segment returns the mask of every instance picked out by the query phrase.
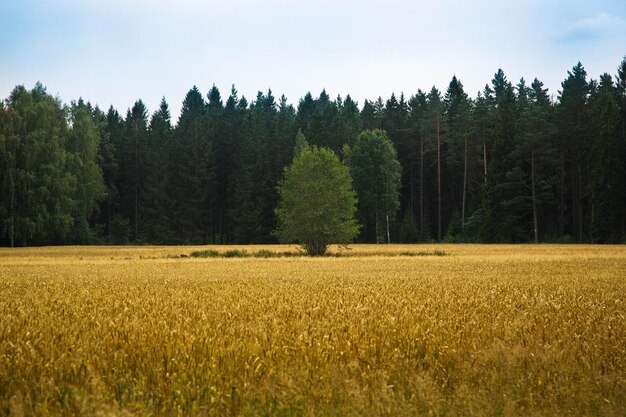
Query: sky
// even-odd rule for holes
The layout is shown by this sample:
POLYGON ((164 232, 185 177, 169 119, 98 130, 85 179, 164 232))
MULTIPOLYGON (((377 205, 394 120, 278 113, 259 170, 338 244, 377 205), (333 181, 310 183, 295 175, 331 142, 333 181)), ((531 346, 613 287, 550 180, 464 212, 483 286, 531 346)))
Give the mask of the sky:
POLYGON ((164 0, 0 0, 0 99, 6 99, 17 84, 31 88, 38 81, 67 104, 81 97, 106 110, 112 104, 122 115, 139 98, 154 112, 163 96, 167 99, 175 123, 186 92, 195 85, 205 95, 214 83, 226 101, 232 85, 250 100, 270 88, 275 96, 285 95, 294 106, 309 90, 316 98, 324 88, 331 97, 351 95, 362 106, 364 99, 388 98, 392 92, 409 96, 434 86, 444 93, 453 75, 458 77, 472 98, 490 82, 499 67, 515 85, 522 76, 530 83, 537 76, 555 98, 568 71, 580 60, 591 78, 598 78, 604 71, 613 75, 626 53, 626 0, 532 0, 516 1, 494 0, 385 0, 307 0, 246 0, 234 1, 164 0))

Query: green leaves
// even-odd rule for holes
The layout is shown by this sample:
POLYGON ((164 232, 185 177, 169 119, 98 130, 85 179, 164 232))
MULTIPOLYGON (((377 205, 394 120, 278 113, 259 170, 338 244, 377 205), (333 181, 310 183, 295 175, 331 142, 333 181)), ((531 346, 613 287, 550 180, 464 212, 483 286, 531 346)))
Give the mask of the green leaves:
POLYGON ((278 220, 278 226, 275 233, 282 243, 301 243, 309 255, 320 256, 324 254, 331 243, 349 243, 358 233, 359 228, 354 217, 356 209, 356 196, 352 188, 352 182, 347 168, 330 149, 306 146, 295 157, 292 164, 285 169, 284 177, 278 187, 280 202, 275 212, 278 220))
POLYGON ((350 167, 359 201, 359 219, 365 226, 366 239, 381 241, 380 237, 383 233, 383 228, 379 226, 388 218, 394 218, 399 206, 399 195, 401 168, 395 149, 384 131, 376 129, 362 132, 359 136, 350 157, 350 167), (372 234, 372 225, 374 229, 372 234))

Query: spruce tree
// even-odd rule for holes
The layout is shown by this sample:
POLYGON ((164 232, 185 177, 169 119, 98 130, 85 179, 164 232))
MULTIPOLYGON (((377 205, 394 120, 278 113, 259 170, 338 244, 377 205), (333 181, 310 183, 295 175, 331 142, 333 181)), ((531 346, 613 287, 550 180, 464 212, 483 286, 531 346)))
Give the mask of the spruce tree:
POLYGON ((175 135, 172 155, 174 159, 174 191, 176 227, 176 233, 180 242, 207 244, 212 240, 213 211, 215 194, 215 168, 213 144, 209 140, 207 132, 206 105, 198 88, 194 86, 187 94, 183 102, 181 113, 175 135))
POLYGON ((591 169, 589 173, 590 179, 591 209, 591 238, 594 243, 620 243, 622 236, 621 224, 626 210, 626 196, 623 192, 624 160, 620 158, 623 145, 620 135, 620 117, 617 90, 610 75, 606 73, 601 76, 598 86, 592 91, 590 99, 591 127, 591 134, 592 140, 590 162, 591 169))
POLYGON ((151 243, 171 243, 176 241, 174 234, 174 210, 175 204, 171 191, 173 187, 172 174, 173 168, 170 163, 170 154, 172 147, 173 131, 169 107, 163 96, 159 108, 152 114, 148 130, 148 139, 146 149, 146 171, 144 201, 143 209, 144 239, 151 243))
POLYGON ((580 62, 568 72, 568 78, 561 83, 562 89, 560 93, 558 109, 558 131, 560 142, 560 149, 563 166, 561 176, 561 199, 560 210, 564 218, 565 228, 564 232, 572 235, 576 241, 582 242, 586 237, 585 218, 589 215, 588 206, 587 192, 585 184, 588 180, 588 173, 584 171, 584 160, 589 152, 589 131, 588 108, 589 85, 586 78, 586 72, 580 62))
POLYGON ((449 129, 448 143, 449 143, 445 166, 448 176, 448 184, 446 188, 448 196, 447 211, 460 213, 461 221, 461 233, 464 229, 467 212, 467 200, 470 166, 474 160, 472 151, 473 144, 470 140, 471 119, 471 103, 468 96, 465 92, 462 83, 454 75, 445 94, 444 100, 446 111, 446 118, 449 129))
POLYGON ((360 223, 364 226, 364 238, 366 242, 390 242, 390 222, 395 221, 395 216, 399 208, 399 195, 401 172, 401 168, 395 148, 384 131, 379 130, 365 131, 360 134, 351 153, 350 168, 359 202, 358 209, 360 223))
POLYGON ((91 218, 98 208, 100 202, 104 197, 106 190, 102 170, 98 163, 98 155, 100 148, 100 133, 94 121, 91 109, 80 99, 77 103, 72 103, 71 113, 72 127, 69 133, 66 148, 68 152, 68 169, 76 180, 74 195, 73 224, 70 239, 72 243, 81 244, 92 243, 96 242, 96 235, 90 224, 91 218))

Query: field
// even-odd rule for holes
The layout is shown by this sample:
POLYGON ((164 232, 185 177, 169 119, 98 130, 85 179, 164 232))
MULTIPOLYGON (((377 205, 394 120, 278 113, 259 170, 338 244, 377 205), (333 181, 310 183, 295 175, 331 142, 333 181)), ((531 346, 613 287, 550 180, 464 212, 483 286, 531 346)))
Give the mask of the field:
MULTIPOLYGON (((335 257, 225 258, 179 258, 206 247, 68 247, 0 250, 0 415, 126 415, 395 416, 413 415, 444 416, 626 416, 626 246, 490 245, 357 245, 335 257)), ((296 252, 294 246, 241 247, 251 254, 257 251, 296 252)), ((223 252, 232 247, 212 247, 223 252)))

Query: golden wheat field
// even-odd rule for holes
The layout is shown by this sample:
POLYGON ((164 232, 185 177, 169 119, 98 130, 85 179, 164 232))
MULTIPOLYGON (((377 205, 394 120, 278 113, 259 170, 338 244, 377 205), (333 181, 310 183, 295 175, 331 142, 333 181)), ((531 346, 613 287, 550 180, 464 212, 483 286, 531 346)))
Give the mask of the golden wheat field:
MULTIPOLYGON (((0 415, 197 416, 569 416, 626 416, 626 246, 538 245, 354 245, 338 257, 224 258, 176 258, 208 247, 61 247, 0 250, 0 415), (438 250, 446 256, 430 256, 438 250)), ((245 251, 297 251, 293 246, 247 247, 245 251)), ((232 247, 212 247, 220 252, 232 247)))

